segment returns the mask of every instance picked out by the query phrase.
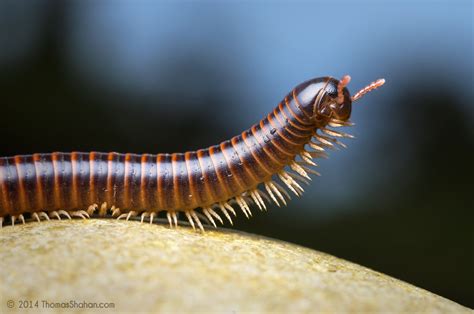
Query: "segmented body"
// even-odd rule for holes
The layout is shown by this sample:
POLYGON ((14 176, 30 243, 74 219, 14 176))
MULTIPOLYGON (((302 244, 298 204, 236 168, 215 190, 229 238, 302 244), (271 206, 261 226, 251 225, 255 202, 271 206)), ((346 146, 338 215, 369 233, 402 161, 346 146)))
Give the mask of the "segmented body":
MULTIPOLYGON (((87 153, 78 152, 24 155, 0 158, 0 219, 9 216, 13 224, 17 218, 24 221, 24 215, 28 214, 36 219, 65 216, 87 217, 98 210, 101 216, 112 210, 112 215, 127 218, 140 214, 151 219, 160 211, 165 211, 171 224, 177 222, 176 212, 183 211, 192 225, 196 223, 202 229, 196 209, 200 208, 205 216, 215 225, 213 217, 223 222, 214 209, 219 210, 232 222, 228 211, 235 213, 231 205, 234 200, 246 215, 251 214, 248 203, 253 201, 261 210, 270 199, 279 204, 289 197, 284 188, 273 180, 276 174, 286 186, 296 194, 300 194, 303 190, 297 180, 305 181, 302 177, 309 179, 307 165, 314 165, 310 158, 322 156, 324 148, 340 143, 334 138, 347 135, 327 129, 330 126, 344 126, 350 123, 330 117, 315 115, 315 106, 328 97, 337 95, 338 80, 325 77, 311 80, 299 85, 289 93, 277 107, 257 124, 231 139, 205 149, 183 153, 165 154, 128 154, 91 152, 87 153), (304 148, 308 144, 317 151, 309 152, 304 148), (261 184, 270 197, 257 187, 261 184), (291 173, 285 170, 289 167, 297 173, 291 173), (310 142, 315 136, 316 142, 310 142)), ((346 88, 343 95, 348 96, 346 88)))

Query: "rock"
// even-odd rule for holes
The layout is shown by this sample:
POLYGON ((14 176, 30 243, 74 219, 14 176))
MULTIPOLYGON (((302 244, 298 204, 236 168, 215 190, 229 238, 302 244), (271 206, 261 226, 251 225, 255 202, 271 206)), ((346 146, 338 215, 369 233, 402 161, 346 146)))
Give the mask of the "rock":
MULTIPOLYGON (((1 247, 0 256, 1 281, 0 286, 0 312, 20 311, 19 306, 32 307, 35 312, 90 312, 95 303, 113 303, 114 312, 225 312, 229 313, 250 312, 441 312, 472 312, 465 307, 421 289, 358 265, 303 247, 250 234, 226 230, 208 231, 204 234, 185 227, 170 229, 162 225, 141 224, 135 221, 92 220, 53 221, 6 227, 0 230, 1 247)), ((94 310, 106 313, 112 310, 94 310)))

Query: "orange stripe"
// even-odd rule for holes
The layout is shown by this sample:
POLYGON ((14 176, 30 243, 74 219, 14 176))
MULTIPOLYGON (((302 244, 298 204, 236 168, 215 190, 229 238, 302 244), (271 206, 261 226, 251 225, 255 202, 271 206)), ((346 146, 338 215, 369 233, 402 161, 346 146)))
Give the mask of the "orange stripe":
POLYGON ((179 195, 179 184, 178 179, 176 173, 176 160, 177 156, 175 153, 171 154, 171 168, 172 172, 171 174, 173 185, 173 196, 172 201, 171 208, 176 208, 180 206, 177 206, 182 204, 180 204, 179 195))
MULTIPOLYGON (((253 149, 251 149, 247 143, 246 139, 247 137, 246 132, 245 130, 242 134, 242 136, 243 142, 249 151, 252 156, 259 165, 268 175, 272 175, 273 173, 273 172, 268 170, 265 166, 254 153, 253 149)), ((257 181, 260 182, 260 180, 257 181)))
POLYGON ((0 187, 2 192, 3 198, 2 196, 3 201, 3 205, 5 210, 5 214, 13 213, 12 212, 12 206, 10 197, 7 185, 8 177, 8 176, 7 172, 9 167, 7 158, 4 159, 5 163, 2 168, 6 170, 5 171, 1 171, 0 174, 0 187))
MULTIPOLYGON (((294 156, 294 153, 290 152, 288 152, 285 150, 280 148, 280 147, 278 144, 278 140, 274 139, 275 140, 271 140, 265 145, 267 146, 271 145, 285 155, 292 157, 294 156)), ((267 129, 264 123, 263 124, 263 120, 261 120, 260 123, 260 127, 262 132, 268 135, 266 136, 268 137, 272 136, 271 131, 267 129)), ((270 155, 273 155, 271 151, 270 155)), ((270 121, 269 124, 271 124, 270 121)))
MULTIPOLYGON (((275 129, 277 134, 290 145, 298 146, 301 145, 297 143, 292 141, 285 136, 281 131, 281 127, 280 129, 279 126, 275 124, 275 121, 273 120, 274 116, 272 114, 268 114, 267 116, 267 120, 268 120, 271 127, 275 129)), ((305 139, 308 137, 306 136, 300 138, 305 139)), ((277 121, 280 125, 279 121, 277 121)), ((278 118, 275 119, 278 120, 278 118)), ((290 131, 289 133, 291 133, 290 131)))
MULTIPOLYGON (((275 129, 274 133, 280 137, 281 138, 274 138, 271 142, 274 147, 284 154, 292 158, 295 154, 299 152, 300 151, 294 151, 298 148, 303 144, 294 143, 286 138, 285 136, 280 133, 280 131, 277 126, 274 125, 271 119, 267 119, 268 121, 268 125, 271 129, 275 129), (285 144, 291 147, 288 148, 285 144)), ((264 125, 263 124, 262 129, 267 130, 266 126, 264 125)))
POLYGON ((206 203, 208 203, 211 201, 219 199, 218 198, 218 194, 217 196, 214 190, 215 189, 211 189, 211 184, 209 179, 208 178, 208 171, 210 170, 205 170, 205 168, 201 159, 208 156, 204 156, 204 150, 201 149, 197 151, 197 153, 198 161, 201 169, 204 169, 204 171, 202 171, 202 175, 204 179, 204 186, 206 193, 205 192, 206 196, 210 199, 205 199, 206 203))
MULTIPOLYGON (((301 138, 306 138, 306 135, 303 133, 297 133, 293 130, 290 128, 293 126, 288 119, 284 119, 289 121, 286 123, 280 119, 281 114, 282 115, 285 116, 280 110, 279 108, 275 108, 273 111, 273 117, 275 117, 278 122, 285 130, 293 135, 293 136, 301 138)), ((297 129, 295 130, 301 130, 299 129, 295 128, 297 129)), ((307 133, 307 131, 304 132, 307 133)))
MULTIPOLYGON (((238 146, 237 140, 238 142, 238 137, 233 137, 230 141, 233 148, 237 155, 240 160, 244 170, 245 171, 249 174, 252 178, 254 182, 259 182, 259 178, 258 173, 254 173, 252 168, 246 165, 246 161, 242 159, 242 158, 239 154, 238 150, 236 147, 237 144, 238 146)), ((248 149, 248 147, 244 142, 244 144, 248 149)), ((252 156, 253 157, 251 150, 250 153, 252 156)))
POLYGON ((39 165, 41 162, 41 154, 33 154, 33 159, 35 168, 36 176, 36 184, 35 195, 37 206, 37 208, 41 210, 45 208, 44 199, 44 190, 43 183, 41 179, 42 174, 39 170, 39 165))
POLYGON ((173 208, 182 208, 184 205, 181 195, 182 186, 180 184, 179 180, 178 165, 179 161, 177 153, 173 153, 171 156, 171 163, 173 186, 173 204, 170 206, 173 208))
POLYGON ((61 195, 59 177, 58 164, 59 154, 61 153, 55 152, 53 154, 52 152, 53 173, 54 179, 53 194, 53 198, 55 209, 60 209, 61 207, 61 195))
POLYGON ((250 130, 251 132, 256 141, 262 149, 264 153, 268 156, 269 159, 274 160, 272 161, 280 166, 284 166, 285 164, 286 163, 282 163, 273 157, 273 153, 268 151, 268 144, 262 139, 259 140, 258 133, 256 129, 257 126, 255 125, 250 128, 250 130))
POLYGON ((231 165, 233 164, 231 159, 229 160, 225 153, 226 149, 224 142, 223 141, 220 145, 220 148, 223 156, 226 162, 228 168, 232 175, 233 180, 235 180, 240 190, 247 190, 245 183, 244 184, 243 179, 240 178, 239 175, 232 171, 232 167, 233 168, 231 165))
POLYGON ((90 152, 89 155, 89 203, 92 204, 96 203, 95 183, 94 181, 95 177, 95 172, 94 168, 95 162, 95 157, 96 153, 94 152, 90 152))
POLYGON ((193 175, 192 170, 189 164, 192 159, 192 152, 186 152, 184 157, 185 161, 185 164, 188 176, 188 184, 190 192, 192 196, 190 200, 192 202, 190 203, 198 204, 202 204, 203 202, 198 192, 197 188, 193 179, 193 175))
POLYGON ((157 182, 156 186, 157 186, 156 194, 157 204, 158 208, 163 209, 164 209, 164 205, 163 207, 164 202, 161 191, 163 190, 163 181, 164 180, 160 179, 162 175, 161 168, 162 158, 163 160, 162 154, 158 154, 156 157, 157 176, 156 178, 157 182))
POLYGON ((300 103, 299 102, 298 97, 297 97, 295 89, 293 89, 292 92, 293 98, 295 101, 296 106, 307 118, 311 120, 312 118, 312 117, 307 115, 307 113, 300 107, 302 107, 300 103))
POLYGON ((224 178, 221 177, 220 172, 216 166, 215 160, 214 160, 213 156, 216 154, 215 149, 216 149, 215 146, 211 146, 208 150, 209 150, 209 155, 215 172, 218 180, 218 182, 213 184, 218 184, 218 185, 223 188, 223 189, 227 199, 228 198, 232 195, 232 193, 228 188, 224 178))
POLYGON ((72 152, 71 155, 71 162, 72 176, 71 181, 72 179, 71 186, 71 198, 72 206, 70 207, 77 208, 81 205, 79 201, 78 185, 77 181, 78 177, 77 164, 78 156, 78 152, 72 152))
POLYGON ((140 185, 140 198, 141 208, 145 208, 149 207, 149 203, 147 197, 147 189, 145 183, 146 178, 147 174, 145 171, 147 168, 148 158, 149 160, 150 156, 144 153, 141 157, 141 169, 140 174, 141 172, 140 185))
POLYGON ((24 184, 25 177, 23 173, 21 156, 14 156, 14 161, 17 173, 18 187, 19 187, 18 194, 19 202, 21 211, 24 212, 27 210, 28 206, 28 202, 26 198, 26 192, 24 184))
POLYGON ((288 97, 285 97, 284 101, 285 103, 285 105, 292 116, 300 123, 304 126, 312 125, 313 124, 309 124, 302 120, 295 114, 291 108, 290 103, 289 105, 288 97))
POLYGON ((186 209, 190 208, 189 209, 193 208, 192 205, 193 202, 189 196, 191 192, 189 184, 189 171, 187 166, 186 163, 185 155, 181 153, 177 155, 181 158, 179 158, 179 162, 177 164, 179 167, 179 171, 180 171, 179 175, 180 181, 180 195, 182 203, 183 208, 186 209), (187 171, 185 172, 187 173, 182 173, 183 170, 187 171))
POLYGON ((123 192, 124 196, 123 195, 124 205, 127 208, 131 207, 130 206, 130 186, 129 178, 130 170, 130 162, 132 154, 128 153, 125 155, 124 170, 124 188, 123 192))
MULTIPOLYGON (((282 102, 281 101, 278 105, 278 109, 281 114, 282 115, 284 116, 287 123, 293 127, 299 130, 306 132, 311 130, 314 128, 306 128, 303 126, 294 123, 291 118, 288 117, 285 112, 283 106, 284 106, 282 102)), ((291 115, 291 112, 290 113, 291 115)))
POLYGON ((107 154, 107 176, 106 189, 107 191, 106 196, 106 200, 109 206, 115 205, 116 202, 115 197, 115 193, 113 184, 113 180, 115 177, 113 171, 114 162, 115 158, 117 155, 117 153, 111 152, 107 154))

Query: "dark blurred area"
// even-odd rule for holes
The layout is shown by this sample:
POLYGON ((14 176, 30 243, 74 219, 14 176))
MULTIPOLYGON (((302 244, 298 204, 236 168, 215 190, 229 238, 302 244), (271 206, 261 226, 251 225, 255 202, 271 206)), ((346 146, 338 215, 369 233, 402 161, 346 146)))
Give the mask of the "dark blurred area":
POLYGON ((286 209, 273 207, 266 213, 254 212, 254 219, 247 220, 240 215, 233 228, 299 244, 355 262, 413 284, 470 307, 474 307, 474 204, 473 51, 473 6, 470 1, 397 3, 388 1, 386 7, 367 2, 350 5, 332 5, 325 2, 230 2, 226 5, 216 2, 81 2, 38 1, 22 2, 0 0, 0 92, 1 132, 0 156, 57 151, 175 152, 201 148, 231 137, 259 120, 295 85, 311 77, 349 74, 354 78, 349 88, 352 92, 379 77, 387 78, 386 86, 360 100, 353 108, 355 127, 346 131, 357 135, 347 150, 331 152, 330 159, 321 161, 322 178, 315 178, 303 197, 292 201, 286 209), (341 17, 334 20, 334 11, 341 17))

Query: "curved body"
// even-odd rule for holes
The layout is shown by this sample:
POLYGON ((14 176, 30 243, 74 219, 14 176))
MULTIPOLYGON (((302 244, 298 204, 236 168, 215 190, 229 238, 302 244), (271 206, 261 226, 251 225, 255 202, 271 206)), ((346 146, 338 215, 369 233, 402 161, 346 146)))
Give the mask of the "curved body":
MULTIPOLYGON (((271 191, 280 195, 285 191, 271 183, 273 175, 279 175, 282 181, 297 195, 300 191, 294 177, 286 174, 284 167, 289 166, 307 178, 305 170, 295 162, 297 155, 303 155, 303 163, 312 164, 309 153, 304 149, 319 129, 324 129, 328 124, 343 126, 345 122, 325 113, 329 108, 321 105, 338 97, 338 80, 328 77, 323 77, 304 82, 296 87, 265 117, 258 123, 231 139, 205 149, 183 153, 165 154, 128 154, 92 152, 88 153, 79 152, 24 155, 0 158, 0 217, 11 216, 13 221, 21 214, 62 210, 66 212, 90 208, 91 204, 103 204, 107 207, 120 208, 120 213, 140 212, 155 213, 161 211, 173 212, 182 211, 193 216, 196 208, 209 208, 214 217, 215 212, 210 209, 217 204, 225 204, 228 209, 226 202, 234 198, 241 207, 250 194, 259 207, 264 204, 257 186, 263 182, 273 200, 278 203, 271 191)), ((322 151, 324 147, 331 146, 335 139, 321 135, 312 147, 322 151)), ((347 90, 343 85, 339 94, 346 103, 351 101, 347 90)), ((346 120, 350 117, 350 102, 348 112, 346 120)), ((341 133, 327 130, 333 135, 341 133)))

